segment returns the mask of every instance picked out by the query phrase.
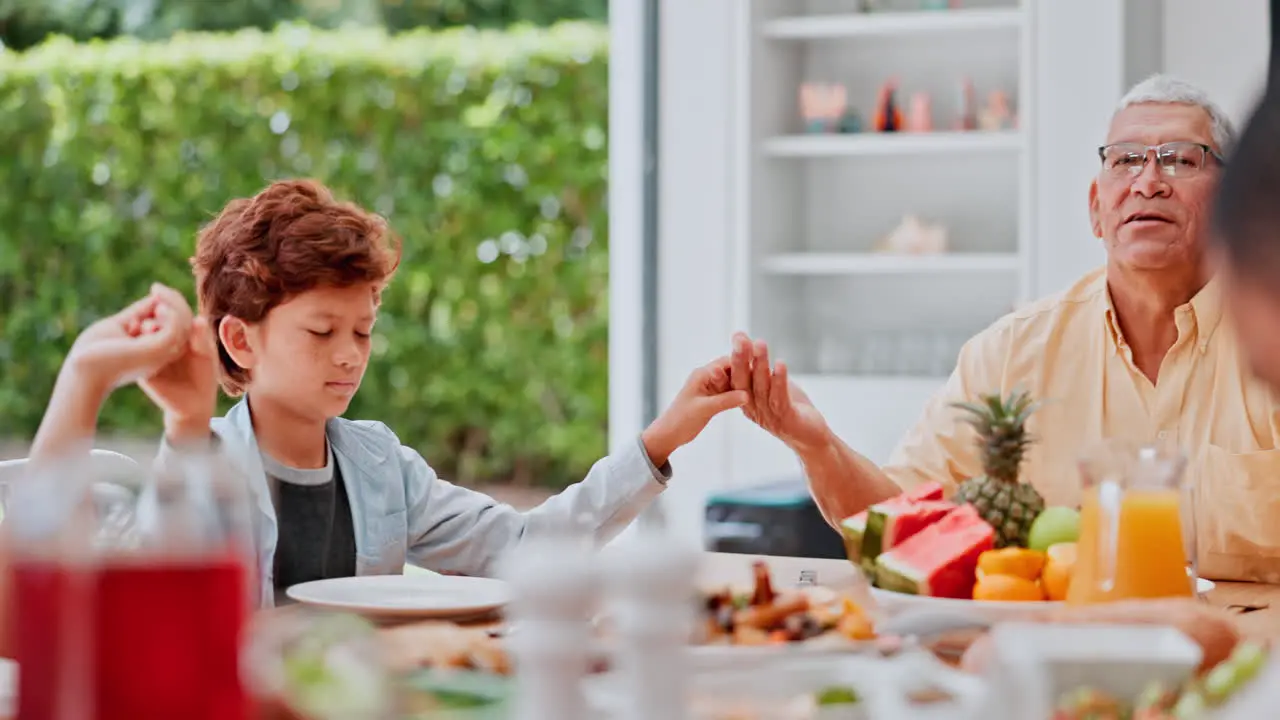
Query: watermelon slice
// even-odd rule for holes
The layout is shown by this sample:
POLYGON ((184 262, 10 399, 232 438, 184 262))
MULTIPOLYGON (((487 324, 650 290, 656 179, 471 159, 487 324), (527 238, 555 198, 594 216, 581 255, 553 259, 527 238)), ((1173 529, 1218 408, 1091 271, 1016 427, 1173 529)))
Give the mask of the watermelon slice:
POLYGON ((861 558, 865 561, 873 561, 882 553, 890 550, 939 520, 956 508, 955 504, 943 501, 919 501, 909 503, 885 506, 880 504, 870 507, 861 549, 861 558))
POLYGON ((869 517, 872 510, 877 508, 882 512, 924 501, 941 501, 944 494, 943 486, 935 482, 930 482, 919 485, 912 490, 891 498, 846 519, 840 524, 848 558, 856 564, 861 563, 864 559, 871 563, 884 545, 883 541, 878 539, 871 544, 876 549, 873 555, 864 557, 864 540, 869 517))
POLYGON ((965 599, 972 597, 978 558, 981 553, 994 547, 994 529, 981 518, 973 507, 966 504, 955 508, 942 518, 891 550, 880 555, 876 561, 876 584, 884 589, 910 594, 965 599))

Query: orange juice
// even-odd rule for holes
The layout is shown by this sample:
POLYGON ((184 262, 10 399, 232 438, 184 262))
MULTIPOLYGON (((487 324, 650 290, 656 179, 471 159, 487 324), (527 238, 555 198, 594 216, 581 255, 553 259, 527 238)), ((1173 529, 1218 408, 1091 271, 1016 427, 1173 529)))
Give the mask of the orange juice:
POLYGON ((1120 497, 1118 522, 1111 521, 1099 507, 1097 486, 1086 489, 1082 510, 1078 554, 1066 600, 1069 604, 1088 604, 1135 598, 1190 596, 1194 594, 1193 582, 1188 574, 1179 504, 1180 496, 1176 490, 1145 488, 1126 489, 1120 497), (1114 547, 1114 562, 1107 556, 1114 547), (1113 529, 1116 537, 1111 541, 1113 529))

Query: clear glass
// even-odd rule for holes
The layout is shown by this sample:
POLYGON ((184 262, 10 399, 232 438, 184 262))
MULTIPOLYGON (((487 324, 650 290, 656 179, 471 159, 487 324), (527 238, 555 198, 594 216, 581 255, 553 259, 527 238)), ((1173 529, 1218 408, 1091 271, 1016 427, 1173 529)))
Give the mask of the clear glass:
POLYGON ((1188 538, 1194 538, 1194 506, 1188 499, 1184 483, 1185 457, 1176 447, 1108 440, 1085 453, 1080 462, 1084 491, 1078 557, 1067 598, 1069 604, 1087 604, 1135 598, 1194 596, 1194 572, 1188 570, 1188 538))

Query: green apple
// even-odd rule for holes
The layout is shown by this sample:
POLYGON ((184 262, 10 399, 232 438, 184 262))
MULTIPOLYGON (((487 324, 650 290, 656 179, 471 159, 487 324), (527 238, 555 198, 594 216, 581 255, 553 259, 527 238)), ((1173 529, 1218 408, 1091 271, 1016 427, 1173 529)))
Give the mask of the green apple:
POLYGON ((1080 525, 1080 515, 1076 509, 1062 506, 1047 507, 1036 517, 1029 531, 1028 540, 1029 549, 1045 552, 1052 545, 1060 543, 1074 542, 1078 540, 1080 525))

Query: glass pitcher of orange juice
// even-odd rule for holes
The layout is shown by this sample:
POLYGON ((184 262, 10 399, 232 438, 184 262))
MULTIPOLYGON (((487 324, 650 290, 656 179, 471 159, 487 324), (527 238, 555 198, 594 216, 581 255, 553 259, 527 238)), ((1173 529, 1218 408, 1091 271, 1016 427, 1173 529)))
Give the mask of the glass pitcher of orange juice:
POLYGON ((1089 604, 1136 598, 1194 596, 1194 580, 1188 571, 1187 541, 1194 537, 1194 519, 1183 515, 1190 512, 1191 503, 1183 503, 1182 479, 1186 463, 1185 456, 1175 448, 1135 444, 1122 441, 1107 441, 1081 458, 1084 491, 1077 559, 1066 600, 1070 604, 1089 604))

